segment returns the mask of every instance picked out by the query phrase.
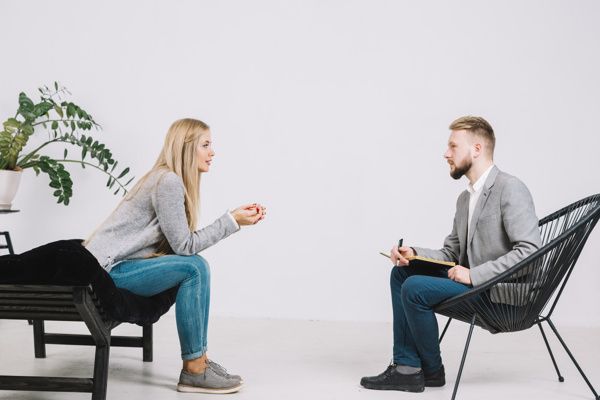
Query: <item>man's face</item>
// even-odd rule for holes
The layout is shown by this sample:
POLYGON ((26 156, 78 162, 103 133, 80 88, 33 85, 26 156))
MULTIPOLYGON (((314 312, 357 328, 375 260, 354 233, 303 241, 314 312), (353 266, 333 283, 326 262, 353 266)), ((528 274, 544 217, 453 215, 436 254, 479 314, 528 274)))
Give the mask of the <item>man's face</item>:
POLYGON ((465 130, 456 130, 451 132, 448 142, 448 147, 444 155, 450 167, 450 174, 452 178, 459 179, 470 170, 473 160, 472 150, 473 146, 471 134, 465 130))

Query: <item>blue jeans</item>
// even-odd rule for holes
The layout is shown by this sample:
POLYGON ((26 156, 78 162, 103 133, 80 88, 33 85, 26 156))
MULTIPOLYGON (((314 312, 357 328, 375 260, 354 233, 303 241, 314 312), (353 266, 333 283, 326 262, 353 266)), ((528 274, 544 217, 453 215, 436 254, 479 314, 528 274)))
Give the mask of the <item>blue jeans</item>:
POLYGON ((396 267, 392 269, 390 281, 392 298, 394 343, 393 350, 394 363, 421 368, 428 374, 438 371, 442 364, 438 336, 438 326, 433 307, 446 299, 470 290, 469 286, 449 280, 447 273, 441 269, 428 271, 428 275, 419 274, 424 271, 409 267, 396 267))
POLYGON ((184 360, 190 360, 200 357, 206 352, 207 344, 207 334, 210 300, 210 271, 209 266, 205 259, 197 255, 191 256, 166 255, 155 258, 124 260, 113 267, 110 274, 117 287, 126 289, 141 296, 152 296, 165 290, 179 285, 176 301, 176 319, 182 358, 184 360))

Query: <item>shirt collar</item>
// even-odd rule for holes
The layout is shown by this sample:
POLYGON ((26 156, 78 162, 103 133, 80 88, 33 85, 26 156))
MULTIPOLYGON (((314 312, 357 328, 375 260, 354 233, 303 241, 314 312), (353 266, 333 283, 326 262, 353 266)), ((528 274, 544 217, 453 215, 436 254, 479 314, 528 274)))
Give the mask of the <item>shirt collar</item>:
POLYGON ((467 189, 471 195, 475 193, 480 192, 485 183, 490 172, 494 166, 494 164, 492 164, 479 178, 472 186, 469 182, 467 189))

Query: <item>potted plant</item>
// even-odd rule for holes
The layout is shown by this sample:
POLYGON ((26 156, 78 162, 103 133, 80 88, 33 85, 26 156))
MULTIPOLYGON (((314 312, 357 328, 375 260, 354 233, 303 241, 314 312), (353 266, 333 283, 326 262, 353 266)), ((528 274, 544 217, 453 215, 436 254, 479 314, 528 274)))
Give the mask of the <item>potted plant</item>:
POLYGON ((53 88, 45 86, 38 89, 40 93, 40 100, 37 104, 23 92, 19 94, 19 106, 14 117, 9 118, 3 122, 3 129, 0 133, 0 209, 9 209, 16 192, 22 171, 30 167, 39 175, 41 171, 51 179, 49 184, 58 202, 68 206, 72 193, 73 182, 65 165, 71 163, 80 164, 83 168, 87 166, 97 169, 108 176, 107 187, 112 190, 116 187, 114 194, 127 192, 126 188, 133 178, 122 184, 130 168, 124 168, 117 174, 116 170, 118 162, 113 159, 112 152, 103 144, 93 138, 92 129, 99 131, 101 127, 94 120, 91 115, 74 103, 63 99, 71 93, 55 81, 53 88), (24 150, 30 137, 41 128, 48 133, 48 139, 32 150, 24 150), (56 143, 65 145, 62 159, 42 154, 42 150, 47 146, 56 143), (68 147, 80 147, 80 156, 76 159, 68 158, 68 147))

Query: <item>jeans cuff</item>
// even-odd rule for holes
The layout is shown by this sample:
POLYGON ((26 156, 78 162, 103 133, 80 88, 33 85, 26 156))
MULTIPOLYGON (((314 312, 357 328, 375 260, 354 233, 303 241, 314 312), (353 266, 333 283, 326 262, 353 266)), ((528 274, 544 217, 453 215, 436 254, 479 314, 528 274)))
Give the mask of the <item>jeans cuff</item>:
POLYGON ((416 368, 422 368, 422 366, 420 362, 416 361, 413 359, 401 357, 394 357, 393 361, 395 364, 413 367, 416 368))
POLYGON ((206 353, 206 347, 202 347, 200 351, 195 352, 186 354, 182 354, 182 360, 186 360, 185 361, 196 359, 199 358, 206 353))

